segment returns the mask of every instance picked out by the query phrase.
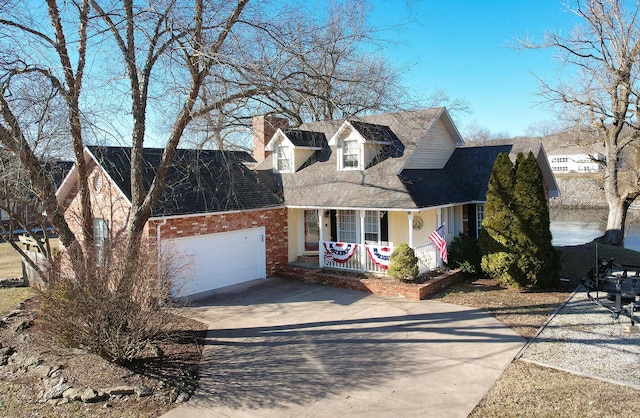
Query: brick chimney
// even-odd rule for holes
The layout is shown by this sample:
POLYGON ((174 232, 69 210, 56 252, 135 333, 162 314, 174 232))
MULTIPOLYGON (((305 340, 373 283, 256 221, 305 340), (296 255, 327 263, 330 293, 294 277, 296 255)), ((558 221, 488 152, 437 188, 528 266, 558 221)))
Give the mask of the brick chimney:
POLYGON ((252 117, 253 142, 253 157, 256 161, 258 163, 262 162, 270 153, 264 149, 277 130, 278 129, 284 129, 288 127, 288 122, 286 119, 277 117, 271 114, 266 115, 256 116, 252 117))

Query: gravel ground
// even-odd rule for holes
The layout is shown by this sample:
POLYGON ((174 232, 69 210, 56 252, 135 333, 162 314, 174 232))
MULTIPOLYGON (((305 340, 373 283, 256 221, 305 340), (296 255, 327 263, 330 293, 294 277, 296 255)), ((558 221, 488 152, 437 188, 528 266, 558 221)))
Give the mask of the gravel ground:
POLYGON ((588 299, 586 292, 582 287, 561 308, 542 329, 540 333, 526 346, 521 359, 537 364, 640 389, 640 333, 629 333, 626 328, 632 323, 627 316, 622 315, 615 321, 608 310, 596 304, 588 299))

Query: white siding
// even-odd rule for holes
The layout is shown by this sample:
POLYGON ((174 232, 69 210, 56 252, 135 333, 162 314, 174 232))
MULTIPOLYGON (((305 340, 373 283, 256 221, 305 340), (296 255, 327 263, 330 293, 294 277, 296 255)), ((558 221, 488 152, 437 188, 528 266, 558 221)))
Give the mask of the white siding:
POLYGON ((421 140, 406 164, 404 169, 442 169, 453 152, 455 148, 455 144, 454 139, 443 122, 439 119, 432 127, 427 134, 427 136, 421 140))

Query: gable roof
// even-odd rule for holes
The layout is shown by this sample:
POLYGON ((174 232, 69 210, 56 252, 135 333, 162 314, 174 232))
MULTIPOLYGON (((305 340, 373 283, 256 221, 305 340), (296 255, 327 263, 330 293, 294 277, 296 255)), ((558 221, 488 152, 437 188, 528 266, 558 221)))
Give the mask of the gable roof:
MULTIPOLYGON (((168 173, 165 186, 157 205, 153 208, 152 217, 171 216, 228 211, 245 210, 281 206, 283 201, 263 184, 258 181, 258 177, 243 164, 254 161, 248 153, 239 151, 200 150, 192 149, 178 149, 168 173)), ((127 198, 131 202, 131 170, 130 147, 121 147, 90 146, 86 148, 88 154, 104 171, 127 198)), ((143 153, 145 163, 143 177, 144 187, 149 189, 161 160, 163 149, 155 148, 144 148, 143 153)))
MULTIPOLYGON (((463 147, 463 141, 445 108, 438 108, 363 117, 359 120, 318 122, 301 125, 303 129, 322 132, 331 139, 328 146, 321 151, 317 151, 312 158, 295 173, 272 173, 272 159, 267 159, 256 167, 262 177, 283 193, 285 204, 291 207, 356 209, 373 208, 388 210, 419 210, 425 208, 485 201, 489 178, 498 154, 507 152, 513 159, 518 151, 527 152, 532 149, 536 157, 545 153, 539 144, 532 148, 514 146, 510 144, 469 147, 463 147), (384 144, 381 150, 365 170, 338 170, 335 134, 350 125, 364 138, 378 144, 384 144), (443 144, 450 146, 441 167, 420 168, 413 164, 410 169, 404 167, 417 149, 423 154, 433 151, 442 153, 443 144), (437 139, 434 126, 438 127, 437 139), (443 134, 448 142, 443 142, 443 134)), ((557 189, 552 175, 548 178, 543 165, 549 162, 539 160, 551 197, 557 189)))

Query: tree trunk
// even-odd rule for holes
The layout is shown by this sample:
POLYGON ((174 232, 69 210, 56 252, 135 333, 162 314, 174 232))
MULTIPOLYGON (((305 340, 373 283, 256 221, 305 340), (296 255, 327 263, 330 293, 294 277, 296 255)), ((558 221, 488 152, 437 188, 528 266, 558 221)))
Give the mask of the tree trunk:
POLYGON ((605 194, 608 206, 607 228, 604 235, 598 239, 600 242, 612 245, 622 246, 624 242, 624 234, 626 218, 628 209, 631 203, 627 198, 626 194, 621 193, 618 179, 619 173, 615 163, 618 157, 618 151, 608 152, 607 162, 604 175, 604 184, 605 194))
POLYGON ((603 236, 599 238, 600 242, 608 244, 622 246, 624 242, 624 228, 628 206, 622 198, 621 200, 617 202, 609 203, 609 207, 606 230, 603 236))

